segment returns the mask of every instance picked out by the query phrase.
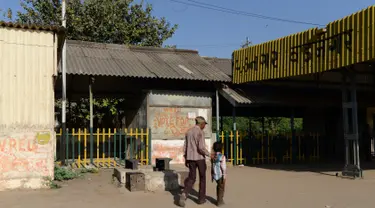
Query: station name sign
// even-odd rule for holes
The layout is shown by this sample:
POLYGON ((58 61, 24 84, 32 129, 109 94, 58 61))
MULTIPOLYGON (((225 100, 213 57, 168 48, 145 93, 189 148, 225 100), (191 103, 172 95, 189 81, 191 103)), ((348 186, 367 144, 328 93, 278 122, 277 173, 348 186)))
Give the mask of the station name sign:
POLYGON ((237 84, 263 80, 275 79, 306 75, 316 73, 337 69, 339 70, 343 68, 357 64, 375 60, 375 5, 374 5, 338 20, 332 22, 326 25, 325 29, 314 28, 264 43, 236 50, 232 53, 232 60, 233 82, 237 84))
MULTIPOLYGON (((338 54, 342 54, 343 50, 352 51, 352 34, 353 30, 348 30, 329 37, 324 37, 323 38, 324 34, 314 40, 308 42, 300 45, 291 47, 289 53, 287 53, 289 62, 294 63, 301 61, 307 62, 311 61, 314 55, 321 60, 322 59, 324 60, 327 50, 338 54), (303 57, 301 60, 301 56, 303 57)), ((261 66, 266 68, 270 68, 277 69, 281 59, 284 54, 274 50, 269 50, 269 53, 263 53, 256 55, 251 60, 249 57, 245 56, 242 67, 238 60, 240 59, 235 59, 235 69, 238 70, 244 69, 245 70, 258 70, 258 67, 261 66)))

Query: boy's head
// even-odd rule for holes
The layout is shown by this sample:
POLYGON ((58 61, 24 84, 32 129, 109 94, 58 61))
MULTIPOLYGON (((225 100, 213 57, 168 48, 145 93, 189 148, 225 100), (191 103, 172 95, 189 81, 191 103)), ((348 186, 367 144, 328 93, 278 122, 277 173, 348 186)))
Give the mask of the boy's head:
POLYGON ((216 152, 221 152, 223 148, 223 146, 221 142, 215 142, 213 145, 213 151, 216 152))

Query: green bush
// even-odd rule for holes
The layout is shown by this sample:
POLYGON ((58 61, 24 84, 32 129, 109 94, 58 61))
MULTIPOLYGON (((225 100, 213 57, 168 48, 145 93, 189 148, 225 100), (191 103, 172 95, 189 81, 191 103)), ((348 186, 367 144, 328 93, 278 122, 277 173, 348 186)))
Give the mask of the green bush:
POLYGON ((54 171, 55 180, 58 181, 71 180, 78 177, 79 175, 77 173, 70 169, 57 166, 55 166, 54 171))
POLYGON ((45 182, 45 185, 51 189, 58 189, 62 187, 54 181, 49 177, 46 177, 44 178, 45 182))
POLYGON ((80 172, 81 174, 90 173, 94 174, 99 172, 99 170, 95 168, 84 168, 86 169, 82 169, 80 172))

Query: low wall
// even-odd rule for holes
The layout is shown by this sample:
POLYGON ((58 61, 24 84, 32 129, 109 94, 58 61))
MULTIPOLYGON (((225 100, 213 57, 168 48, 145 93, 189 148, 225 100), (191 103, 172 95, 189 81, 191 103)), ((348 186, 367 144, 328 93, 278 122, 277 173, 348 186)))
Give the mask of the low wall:
POLYGON ((45 181, 48 177, 53 179, 54 173, 54 163, 55 133, 52 131, 44 131, 42 132, 7 133, 0 133, 0 191, 11 189, 21 188, 36 189, 45 187, 45 181))
MULTIPOLYGON (((184 163, 183 150, 184 140, 153 140, 152 143, 152 164, 155 164, 155 159, 158 158, 172 158, 172 160, 169 164, 182 164, 184 163)), ((205 139, 207 149, 210 151, 211 149, 211 138, 207 138, 209 139, 205 139)))

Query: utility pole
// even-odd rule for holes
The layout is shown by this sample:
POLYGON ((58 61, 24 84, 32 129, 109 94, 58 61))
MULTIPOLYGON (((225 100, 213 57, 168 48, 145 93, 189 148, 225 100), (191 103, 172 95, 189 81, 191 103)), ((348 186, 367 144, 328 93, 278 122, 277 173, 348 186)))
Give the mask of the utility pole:
POLYGON ((249 41, 249 38, 247 37, 246 36, 246 40, 245 43, 240 47, 244 48, 248 47, 253 44, 251 43, 253 42, 249 41))
MULTIPOLYGON (((60 156, 61 164, 63 165, 67 164, 65 162, 66 157, 65 152, 65 145, 66 141, 65 141, 67 137, 66 133, 66 39, 64 38, 63 46, 62 51, 62 57, 61 61, 62 67, 61 66, 62 72, 62 135, 60 139, 60 156)), ((66 28, 66 0, 62 0, 62 27, 66 28)))

